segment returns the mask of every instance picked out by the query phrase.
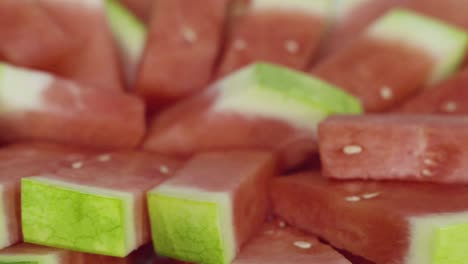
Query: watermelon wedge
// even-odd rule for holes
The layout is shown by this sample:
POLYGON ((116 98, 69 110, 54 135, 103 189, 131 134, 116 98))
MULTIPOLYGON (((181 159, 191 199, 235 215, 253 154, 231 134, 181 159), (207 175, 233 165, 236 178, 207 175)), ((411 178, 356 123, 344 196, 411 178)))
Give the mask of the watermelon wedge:
POLYGON ((361 99, 366 110, 370 112, 384 111, 406 100, 425 86, 443 80, 456 70, 463 59, 468 42, 468 35, 462 30, 437 20, 402 9, 394 9, 369 27, 363 36, 356 40, 346 48, 328 58, 314 68, 312 72, 322 78, 343 88, 361 99))
POLYGON ((123 76, 121 75, 117 48, 114 42, 111 30, 107 22, 105 6, 104 0, 69 0, 65 1, 49 0, 37 0, 45 8, 52 19, 56 21, 61 28, 69 35, 74 36, 80 45, 77 50, 64 57, 52 67, 48 70, 65 78, 73 80, 83 85, 105 90, 123 90, 123 76))
POLYGON ((0 263, 3 264, 86 264, 92 264, 95 262, 84 262, 83 255, 84 254, 68 251, 61 249, 44 247, 36 245, 22 243, 14 246, 0 251, 0 263))
POLYGON ((187 157, 199 152, 207 151, 244 148, 265 149, 277 152, 280 156, 281 167, 287 168, 297 165, 317 151, 315 133, 317 124, 328 115, 338 113, 361 113, 361 106, 357 100, 336 87, 304 74, 274 65, 258 63, 243 68, 217 82, 202 94, 186 100, 163 112, 153 120, 149 134, 144 143, 145 149, 162 153, 187 157))
POLYGON ((436 114, 459 115, 464 115, 468 114, 468 91, 466 88, 468 84, 468 68, 466 68, 445 81, 431 88, 426 90, 414 97, 395 109, 395 112, 402 113, 417 113, 436 114))
POLYGON ((149 21, 151 13, 153 2, 154 4, 155 0, 120 0, 121 3, 131 10, 134 14, 138 16, 140 20, 146 23, 149 21))
POLYGON ((159 255, 175 258, 179 260, 204 264, 227 264, 231 262, 238 252, 241 246, 248 240, 261 225, 266 217, 268 207, 267 190, 267 180, 275 174, 275 168, 273 156, 266 152, 234 151, 236 152, 214 152, 197 155, 191 160, 177 173, 175 177, 165 182, 149 192, 148 200, 154 246, 156 251, 159 255))
POLYGON ((335 247, 344 249, 378 263, 425 264, 465 263, 468 258, 466 248, 468 244, 467 235, 468 218, 467 211, 468 187, 464 185, 441 185, 425 183, 355 181, 344 182, 327 180, 316 173, 304 173, 272 180, 271 191, 275 213, 284 218, 288 223, 306 231, 316 234, 330 242, 335 247))
POLYGON ((348 260, 330 247, 323 244, 316 238, 305 234, 290 227, 284 227, 282 228, 277 225, 270 223, 266 223, 258 234, 248 242, 236 259, 232 264, 249 264, 258 263, 281 264, 287 263, 292 264, 351 264, 348 260))
POLYGON ((127 9, 116 0, 106 0, 106 8, 108 20, 115 38, 120 49, 122 63, 125 67, 124 71, 126 75, 127 86, 132 89, 135 81, 139 63, 144 50, 146 39, 147 30, 145 25, 127 9))
POLYGON ((368 115, 360 117, 352 117, 348 116, 332 117, 320 124, 319 131, 320 155, 323 167, 324 175, 332 178, 347 179, 387 179, 410 180, 450 183, 468 182, 466 171, 468 170, 468 154, 465 147, 468 142, 468 119, 459 117, 434 116, 424 115, 368 115))
POLYGON ((139 99, 131 95, 127 95, 118 91, 106 91, 80 86, 73 82, 58 78, 48 73, 20 68, 10 65, 0 63, 0 140, 8 142, 22 140, 46 140, 93 147, 112 148, 132 147, 138 144, 145 130, 144 111, 144 105, 139 99))
POLYGON ((43 69, 55 63, 62 57, 74 50, 75 44, 72 36, 63 31, 57 23, 49 17, 45 10, 34 1, 2 0, 0 3, 0 34, 1 38, 0 45, 0 60, 4 60, 14 64, 29 67, 43 69))
POLYGON ((120 152, 93 156, 73 163, 68 167, 63 168, 54 173, 34 175, 29 178, 22 178, 21 202, 22 224, 24 240, 31 243, 111 256, 124 257, 134 250, 150 241, 150 235, 146 204, 146 192, 169 177, 179 165, 177 161, 156 155, 139 152, 120 152))
POLYGON ((155 2, 152 18, 149 27, 147 47, 142 62, 136 86, 137 92, 145 98, 153 108, 158 108, 192 94, 204 88, 210 80, 221 42, 222 30, 229 0, 159 0, 155 2))
POLYGON ((332 9, 331 1, 323 0, 306 1, 302 0, 277 1, 265 0, 251 0, 244 14, 237 17, 231 26, 228 43, 220 66, 217 72, 218 77, 222 77, 253 62, 260 61, 268 62, 282 65, 299 70, 305 70, 315 54, 328 24, 332 9))

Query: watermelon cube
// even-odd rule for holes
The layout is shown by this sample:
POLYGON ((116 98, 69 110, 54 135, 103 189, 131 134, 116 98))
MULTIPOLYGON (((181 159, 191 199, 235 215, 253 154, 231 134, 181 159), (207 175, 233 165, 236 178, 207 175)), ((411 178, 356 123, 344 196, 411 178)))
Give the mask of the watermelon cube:
POLYGON ((134 250, 150 241, 150 234, 146 203, 146 192, 169 177, 178 166, 179 162, 157 155, 140 152, 120 152, 94 156, 82 159, 53 173, 33 175, 22 179, 21 200, 22 225, 24 238, 26 242, 97 254, 120 257, 124 257, 134 250))
POLYGON ((407 101, 401 106, 395 109, 395 112, 401 113, 426 114, 467 115, 468 113, 468 91, 466 88, 468 84, 468 68, 465 68, 447 80, 435 86, 425 90, 421 93, 407 101))
POLYGON ((136 86, 137 92, 145 98, 152 108, 159 108, 199 91, 205 87, 211 79, 221 42, 223 26, 229 0, 158 0, 154 7, 149 27, 147 47, 142 60, 136 86))
POLYGON ((312 1, 296 0, 283 1, 279 0, 251 0, 243 13, 232 21, 227 47, 224 52, 222 61, 217 73, 218 77, 222 77, 253 62, 260 61, 275 63, 299 70, 305 70, 315 55, 327 27, 332 11, 331 0, 316 0, 312 1))
POLYGON ((460 117, 401 115, 367 115, 362 117, 342 116, 331 117, 319 126, 320 150, 320 155, 323 166, 324 176, 341 179, 373 179, 384 180, 391 179, 424 181, 444 183, 468 183, 468 153, 466 149, 468 142, 468 119, 460 117))
POLYGON ((351 264, 348 260, 330 247, 319 242, 317 238, 312 236, 306 235, 304 233, 287 226, 281 227, 276 224, 270 223, 266 223, 262 228, 260 232, 244 246, 239 254, 232 264, 249 264, 258 263, 281 264, 287 263, 292 264, 351 264))
POLYGON ((22 243, 14 246, 0 251, 0 263, 3 264, 86 264, 92 264, 95 262, 84 262, 83 255, 84 254, 68 251, 61 249, 44 247, 36 245, 22 243))
POLYGON ((456 70, 463 59, 468 43, 468 34, 462 30, 434 19, 403 9, 393 9, 370 26, 361 37, 356 40, 346 48, 320 63, 311 71, 316 75, 343 88, 360 99, 363 103, 366 110, 370 112, 384 111, 406 100, 425 86, 443 80, 456 70))
POLYGON ((172 178, 149 192, 148 199, 153 241, 156 252, 160 255, 169 257, 184 261, 206 264, 226 264, 231 263, 241 247, 254 233, 261 225, 265 219, 269 205, 267 197, 267 180, 275 174, 274 158, 270 153, 249 151, 235 151, 231 152, 212 152, 197 155, 192 159, 172 178))
POLYGON ((468 258, 468 220, 467 211, 468 187, 464 185, 440 185, 428 183, 353 181, 333 181, 320 177, 319 173, 312 172, 294 175, 273 180, 270 188, 275 213, 285 219, 289 224, 322 237, 334 246, 364 257, 377 263, 421 264, 426 263, 436 264, 465 263, 468 258))
POLYGON ((226 149, 237 149, 244 148, 265 149, 277 152, 280 156, 281 167, 288 168, 299 164, 317 151, 316 142, 316 125, 330 114, 341 113, 361 113, 360 103, 353 97, 332 85, 304 74, 281 67, 269 64, 258 63, 243 68, 228 76, 214 84, 202 94, 185 100, 179 104, 164 111, 152 121, 150 132, 144 143, 144 148, 148 150, 187 157, 199 152, 226 149))
POLYGON ((103 0, 69 0, 65 1, 49 0, 37 0, 48 13, 53 20, 57 22, 67 35, 75 36, 75 43, 79 45, 75 50, 62 58, 48 70, 65 78, 73 80, 83 85, 89 86, 108 91, 123 90, 123 77, 121 75, 117 47, 114 41, 111 30, 107 22, 105 6, 103 0))
POLYGON ((144 108, 143 102, 134 96, 125 94, 119 91, 104 91, 83 86, 67 80, 56 77, 48 73, 16 67, 8 64, 0 63, 0 98, 1 102, 0 113, 0 141, 7 142, 22 140, 45 140, 87 146, 103 148, 127 148, 137 146, 145 131, 144 108))
POLYGON ((71 35, 64 32, 61 28, 45 11, 36 1, 1 0, 0 3, 0 34, 1 38, 0 45, 0 60, 4 60, 17 65, 42 69, 49 67, 65 56, 75 48, 75 44, 71 35))

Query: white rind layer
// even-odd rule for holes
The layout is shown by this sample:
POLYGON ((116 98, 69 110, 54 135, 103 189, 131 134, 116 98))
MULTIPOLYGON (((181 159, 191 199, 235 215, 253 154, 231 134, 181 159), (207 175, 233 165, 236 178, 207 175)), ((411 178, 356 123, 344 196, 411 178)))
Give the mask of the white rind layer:
POLYGON ((10 246, 8 227, 8 222, 6 208, 7 197, 5 197, 4 190, 4 186, 0 185, 0 249, 3 248, 10 246))
POLYGON ((16 112, 40 110, 44 109, 46 106, 43 99, 43 95, 53 82, 55 78, 50 74, 21 68, 6 64, 0 64, 0 112, 16 112))
POLYGON ((285 10, 301 12, 316 16, 329 17, 331 13, 332 2, 329 0, 252 0, 251 4, 251 8, 253 11, 276 10, 285 10))
POLYGON ((222 237, 223 246, 227 249, 225 256, 225 263, 230 263, 235 257, 238 251, 235 234, 233 227, 234 226, 233 219, 233 215, 232 194, 225 192, 209 192, 196 188, 183 187, 175 186, 171 186, 170 183, 166 183, 157 187, 149 192, 152 194, 156 194, 190 200, 211 202, 218 204, 219 208, 220 230, 223 230, 220 233, 222 237))
POLYGON ((435 231, 437 228, 446 227, 451 225, 464 224, 468 224, 468 210, 467 212, 453 213, 439 214, 410 218, 410 234, 409 249, 405 264, 412 264, 433 263, 432 257, 435 231))
POLYGON ((104 0, 41 0, 43 1, 54 2, 58 4, 75 5, 80 5, 87 8, 92 9, 103 9, 104 5, 103 1, 106 1, 104 0))
POLYGON ((60 180, 49 178, 46 174, 41 176, 29 177, 27 179, 49 185, 62 187, 68 189, 82 193, 93 195, 100 195, 106 197, 110 197, 118 199, 122 201, 124 206, 123 207, 125 227, 124 227, 126 234, 126 252, 129 253, 137 247, 136 235, 136 224, 134 220, 134 210, 135 198, 133 194, 125 192, 108 189, 89 186, 66 182, 60 180))
POLYGON ((335 14, 335 18, 339 21, 341 21, 350 15, 355 9, 360 7, 367 3, 373 1, 377 1, 375 0, 334 0, 333 3, 335 7, 334 10, 335 14))

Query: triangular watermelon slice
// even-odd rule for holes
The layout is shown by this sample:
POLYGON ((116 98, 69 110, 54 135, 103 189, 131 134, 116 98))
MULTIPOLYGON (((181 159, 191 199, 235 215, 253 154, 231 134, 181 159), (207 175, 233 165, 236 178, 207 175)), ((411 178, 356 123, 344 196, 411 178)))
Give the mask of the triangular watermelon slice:
POLYGON ((237 149, 246 148, 265 149, 277 152, 280 156, 282 167, 286 168, 300 164, 312 154, 317 151, 315 133, 317 124, 329 115, 339 113, 360 113, 362 109, 358 101, 338 88, 305 74, 270 64, 255 64, 243 68, 217 82, 200 95, 186 100, 168 109, 153 119, 149 134, 144 144, 145 149, 158 152, 187 157, 199 152, 214 150, 237 149))
POLYGON ((49 73, 21 68, 6 64, 0 64, 0 141, 35 140, 46 140, 79 145, 102 148, 127 148, 136 146, 145 132, 144 107, 143 102, 134 96, 125 94, 119 91, 103 90, 81 86, 73 82, 53 76, 49 73))
POLYGON ((76 44, 73 35, 64 32, 60 26, 52 19, 48 15, 45 11, 36 1, 1 0, 0 3, 0 34, 1 38, 0 45, 0 60, 4 60, 16 65, 43 69, 52 65, 72 51, 76 44))
POLYGON ((312 73, 343 88, 361 99, 367 111, 372 112, 384 111, 403 102, 426 86, 445 79, 456 70, 463 59, 468 43, 468 35, 464 31, 453 26, 431 18, 403 9, 393 9, 369 27, 363 35, 344 49, 325 60, 312 70, 312 73))
POLYGON ((251 0, 242 15, 236 17, 232 24, 228 38, 227 48, 223 55, 222 61, 217 73, 218 77, 222 77, 253 62, 261 61, 284 65, 299 70, 305 70, 311 61, 316 52, 327 27, 332 11, 331 1, 323 0, 306 1, 302 0, 275 1, 267 0, 251 0))
POLYGON ((285 219, 288 223, 301 229, 318 235, 337 247, 379 263, 421 264, 426 263, 437 264, 464 263, 468 257, 466 249, 468 245, 468 187, 464 185, 443 185, 401 182, 345 181, 328 181, 317 173, 304 173, 296 175, 274 179, 270 188, 275 213, 285 219))
POLYGON ((100 0, 70 0, 66 1, 54 0, 39 0, 39 2, 47 11, 50 16, 66 33, 75 37, 80 46, 77 50, 62 59, 49 70, 65 78, 73 80, 81 84, 100 89, 108 90, 123 90, 123 77, 120 70, 117 48, 113 39, 111 31, 106 19, 104 1, 100 0))

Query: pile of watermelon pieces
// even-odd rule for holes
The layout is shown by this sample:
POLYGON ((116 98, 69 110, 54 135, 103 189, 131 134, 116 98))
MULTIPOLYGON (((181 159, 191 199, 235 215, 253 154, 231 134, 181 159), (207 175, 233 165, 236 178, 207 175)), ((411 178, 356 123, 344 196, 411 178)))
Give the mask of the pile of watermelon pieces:
POLYGON ((178 264, 187 263, 210 264, 468 264, 468 117, 468 15, 468 1, 455 0, 0 0, 0 264, 178 264))

